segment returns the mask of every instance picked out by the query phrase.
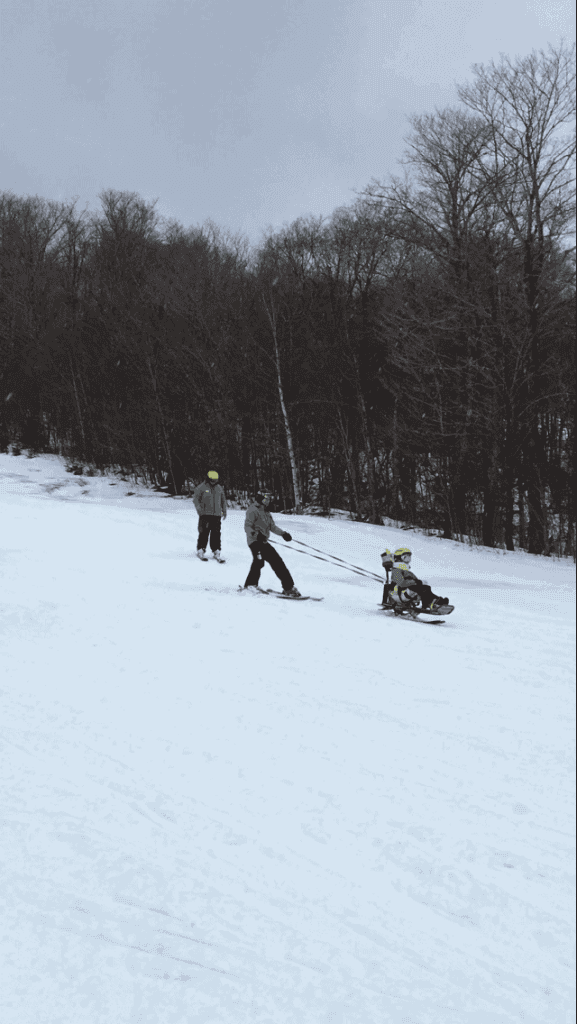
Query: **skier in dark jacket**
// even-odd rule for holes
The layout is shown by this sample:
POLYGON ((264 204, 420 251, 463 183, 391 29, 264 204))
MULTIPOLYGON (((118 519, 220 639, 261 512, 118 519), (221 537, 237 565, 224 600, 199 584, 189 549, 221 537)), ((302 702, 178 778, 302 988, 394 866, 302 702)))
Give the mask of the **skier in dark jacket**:
POLYGON ((268 510, 271 499, 270 493, 260 490, 246 512, 245 523, 245 530, 247 537, 247 542, 253 556, 253 560, 244 587, 255 590, 257 589, 264 562, 268 562, 280 581, 285 595, 292 597, 300 597, 301 595, 294 585, 293 579, 283 560, 275 549, 268 541, 271 532, 280 536, 289 543, 292 539, 290 534, 278 528, 268 510))
POLYGON ((214 559, 221 561, 221 520, 226 519, 227 507, 224 489, 218 482, 219 474, 212 470, 207 473, 206 480, 197 486, 193 496, 194 504, 199 516, 197 548, 197 555, 201 560, 206 560, 206 548, 209 540, 214 559))

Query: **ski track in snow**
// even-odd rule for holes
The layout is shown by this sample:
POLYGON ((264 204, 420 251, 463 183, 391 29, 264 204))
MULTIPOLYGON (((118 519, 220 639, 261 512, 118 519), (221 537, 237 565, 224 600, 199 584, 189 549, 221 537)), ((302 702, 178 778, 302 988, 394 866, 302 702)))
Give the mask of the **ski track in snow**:
MULTIPOLYGON (((3 753, 2 822, 3 902, 1 1016, 9 1024, 450 1024, 573 1023, 573 706, 575 575, 573 563, 476 548, 393 529, 315 518, 276 516, 294 536, 379 574, 381 550, 412 540, 414 569, 457 606, 442 627, 427 630, 380 613, 380 585, 297 553, 297 545, 278 543, 301 592, 325 597, 324 603, 275 601, 237 591, 250 566, 241 511, 231 511, 223 528, 224 566, 194 558, 197 519, 191 501, 175 501, 115 478, 70 476, 59 458, 0 455, 0 643, 3 753)), ((268 566, 260 577, 263 587, 278 583, 268 566)))

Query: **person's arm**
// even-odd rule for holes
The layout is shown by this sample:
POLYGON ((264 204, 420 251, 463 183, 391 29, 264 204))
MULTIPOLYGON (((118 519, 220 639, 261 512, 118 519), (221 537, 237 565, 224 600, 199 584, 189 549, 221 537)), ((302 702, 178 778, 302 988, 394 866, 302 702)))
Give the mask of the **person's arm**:
POLYGON ((193 501, 197 512, 200 516, 201 514, 200 499, 200 495, 204 484, 199 484, 195 489, 193 495, 193 501))
POLYGON ((411 582, 416 580, 416 578, 410 570, 403 569, 398 565, 394 565, 392 572, 392 582, 400 589, 404 589, 410 586, 411 582))
POLYGON ((224 489, 222 489, 222 499, 221 497, 222 505, 222 518, 226 520, 227 512, 227 504, 224 489))
POLYGON ((245 518, 245 522, 244 526, 249 546, 257 540, 257 531, 255 530, 256 510, 254 509, 248 509, 245 518))
POLYGON ((269 514, 270 520, 270 530, 274 533, 279 536, 283 536, 284 531, 275 525, 272 515, 269 514))
POLYGON ((292 540, 292 536, 287 532, 277 527, 270 515, 270 527, 271 531, 280 536, 287 542, 292 540))
POLYGON ((412 583, 420 584, 422 582, 412 571, 408 570, 402 570, 403 578, 409 586, 412 583))

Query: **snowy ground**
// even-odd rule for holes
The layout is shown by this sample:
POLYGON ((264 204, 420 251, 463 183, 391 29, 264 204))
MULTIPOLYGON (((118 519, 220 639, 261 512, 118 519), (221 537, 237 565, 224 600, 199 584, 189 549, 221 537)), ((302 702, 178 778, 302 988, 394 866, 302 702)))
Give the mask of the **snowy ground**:
MULTIPOLYGON (((532 1024, 573 1023, 573 668, 575 573, 572 563, 464 546, 415 534, 348 522, 277 516, 294 537, 380 573, 380 551, 411 539, 414 569, 457 606, 443 626, 392 620, 378 610, 379 585, 296 552, 295 544, 282 551, 302 592, 325 596, 324 603, 292 603, 235 592, 250 564, 241 511, 231 511, 224 527, 225 566, 195 560, 196 515, 190 501, 176 501, 109 478, 70 476, 58 458, 0 455, 0 651, 3 711, 2 823, 3 899, 1 1017, 9 1024, 532 1024)), ((262 584, 277 584, 267 567, 262 584)))

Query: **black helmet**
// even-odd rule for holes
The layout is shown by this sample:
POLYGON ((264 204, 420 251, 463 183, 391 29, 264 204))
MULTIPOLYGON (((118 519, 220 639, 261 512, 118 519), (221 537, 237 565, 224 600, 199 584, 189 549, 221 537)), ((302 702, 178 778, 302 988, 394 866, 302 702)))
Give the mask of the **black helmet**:
POLYGON ((263 503, 267 497, 271 501, 272 499, 272 495, 271 491, 265 488, 261 488, 256 494, 255 499, 257 503, 263 503))

